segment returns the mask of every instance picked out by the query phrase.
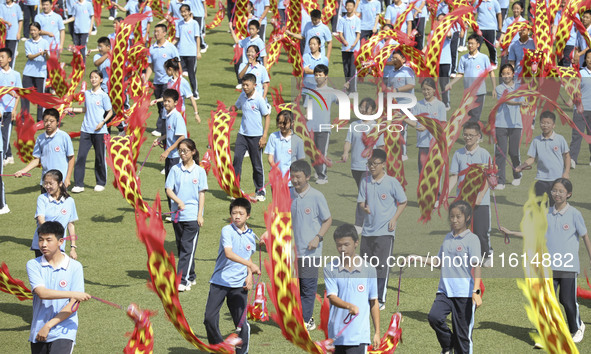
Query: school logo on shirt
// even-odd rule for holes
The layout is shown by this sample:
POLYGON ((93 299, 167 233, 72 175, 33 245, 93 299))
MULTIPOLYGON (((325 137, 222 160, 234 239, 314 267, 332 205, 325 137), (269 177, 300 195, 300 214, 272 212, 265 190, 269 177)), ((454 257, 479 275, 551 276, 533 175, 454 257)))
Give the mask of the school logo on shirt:
POLYGON ((190 30, 189 29, 188 34, 191 34, 193 32, 190 30))
POLYGON ((316 36, 320 36, 320 32, 316 32, 316 36))
POLYGON ((86 10, 82 11, 86 14, 89 12, 86 10))
POLYGON ((563 226, 563 230, 567 231, 568 229, 569 231, 569 227, 570 228, 568 224, 564 224, 563 226))
POLYGON ((492 11, 492 7, 490 5, 488 8, 489 11, 492 11))
POLYGON ((387 196, 386 194, 381 194, 380 198, 383 200, 386 200, 387 196))
POLYGON ((40 48, 38 50, 39 54, 40 53, 44 50, 40 48))
POLYGON ((357 287, 358 292, 364 292, 365 290, 365 286, 363 284, 359 284, 357 287))
POLYGON ((171 125, 168 125, 167 129, 169 130, 173 130, 172 129, 171 125))
POLYGON ((55 25, 55 21, 51 21, 51 25, 55 25))
POLYGON ((62 279, 61 281, 60 279, 59 285, 61 288, 65 288, 68 284, 66 280, 62 279))
POLYGON ((558 146, 554 146, 553 149, 554 151, 558 151, 559 149, 559 147, 558 146))
POLYGON ((311 209, 309 208, 307 208, 304 210, 305 214, 310 214, 311 213, 311 209))
POLYGON ((66 215, 67 214, 67 210, 66 209, 62 209, 61 212, 62 215, 66 215))
POLYGON ((96 103, 97 106, 100 106, 101 102, 100 100, 97 100, 96 103))
POLYGON ((478 69, 480 69, 480 65, 476 65, 476 69, 480 70, 478 69))
POLYGON ((165 52, 162 56, 163 58, 167 58, 167 54, 165 52))
POLYGON ((292 154, 292 149, 290 149, 292 148, 288 149, 287 153, 288 151, 288 154, 292 154))
POLYGON ((246 250, 249 251, 251 251, 252 247, 252 245, 251 244, 247 244, 246 246, 246 250))
POLYGON ((458 252, 462 252, 463 248, 460 244, 458 247, 457 245, 456 251, 458 252))
POLYGON ((197 180, 196 178, 192 180, 193 184, 197 184, 198 182, 198 178, 197 180))
POLYGON ((57 146, 54 148, 55 152, 60 152, 60 148, 61 147, 57 146))

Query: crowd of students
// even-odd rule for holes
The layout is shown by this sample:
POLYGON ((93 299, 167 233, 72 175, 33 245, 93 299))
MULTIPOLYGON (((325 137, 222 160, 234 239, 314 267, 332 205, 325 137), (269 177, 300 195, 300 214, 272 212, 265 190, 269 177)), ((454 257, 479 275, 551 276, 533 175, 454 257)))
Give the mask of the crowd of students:
MULTIPOLYGON (((95 149, 95 192, 103 191, 107 181, 104 138, 113 112, 107 90, 113 34, 98 38, 90 76, 90 89, 85 90, 83 107, 68 108, 66 112, 84 115, 76 160, 70 135, 59 129, 59 111, 37 107, 37 121, 43 121, 45 132, 37 137, 31 163, 14 173, 18 178, 40 165, 42 169, 41 190, 35 215, 38 225, 31 248, 37 257, 26 264, 34 296, 34 315, 30 339, 32 352, 63 352, 74 346, 78 315, 71 310, 75 302, 88 300, 76 251, 79 245, 73 223, 79 219, 71 193, 83 193, 86 158, 91 146, 95 149), (53 270, 64 283, 47 280, 53 270), (66 239, 70 241, 69 257, 65 252, 66 239)), ((277 163, 283 174, 290 173, 294 243, 304 321, 308 330, 316 328, 313 316, 316 293, 324 240, 332 224, 331 207, 321 189, 310 184, 314 170, 316 185, 329 184, 330 169, 326 163, 307 163, 302 138, 293 133, 294 117, 289 109, 273 114, 267 98, 271 80, 266 69, 266 25, 270 6, 268 0, 248 1, 248 37, 238 39, 230 22, 230 35, 242 52, 234 66, 239 94, 234 106, 242 112, 240 129, 236 138, 233 165, 240 180, 244 155, 251 156, 255 199, 266 201, 264 153, 270 165, 277 163), (279 131, 271 132, 271 115, 279 131)), ((366 146, 363 133, 350 128, 342 150, 341 160, 351 162, 351 174, 358 188, 354 222, 338 226, 333 235, 341 265, 324 267, 324 278, 331 307, 329 330, 340 353, 364 353, 368 344, 380 343, 379 311, 385 309, 389 269, 385 260, 392 255, 397 225, 408 201, 400 182, 387 174, 383 135, 371 146, 366 146), (357 256, 377 257, 381 267, 357 267, 353 261, 357 256), (341 333, 343 320, 352 315, 361 318, 341 333), (375 326, 374 337, 370 333, 369 317, 375 326)), ((159 107, 153 145, 163 145, 165 185, 178 251, 179 292, 190 291, 196 284, 194 260, 200 229, 203 225, 208 176, 199 164, 200 155, 194 141, 189 139, 184 101, 190 99, 196 122, 200 124, 197 64, 207 50, 204 25, 208 10, 203 1, 172 0, 168 11, 177 18, 175 41, 167 41, 167 24, 153 24, 151 15, 141 22, 143 35, 153 34, 145 80, 153 79, 155 99, 150 103, 159 107)), ((391 91, 414 94, 418 82, 423 97, 411 111, 445 123, 452 103, 449 92, 460 79, 467 90, 478 76, 488 69, 493 88, 491 95, 494 100, 518 88, 523 50, 534 48, 528 29, 516 35, 506 55, 497 56, 495 42, 502 40, 509 24, 523 20, 524 2, 485 0, 475 13, 482 37, 454 27, 446 36, 440 60, 440 79, 417 79, 403 52, 394 51, 384 66, 384 80, 391 91), (490 55, 478 51, 484 42, 490 55), (514 17, 505 17, 510 4, 514 17), (502 81, 497 86, 495 71, 502 81)), ((331 134, 321 127, 331 123, 331 106, 339 101, 334 91, 358 92, 354 57, 362 42, 382 30, 391 29, 408 6, 403 0, 385 1, 385 10, 379 0, 340 1, 330 28, 321 22, 321 10, 302 11, 302 31, 284 33, 301 41, 305 86, 322 94, 327 109, 312 108, 314 119, 307 122, 316 147, 327 156, 331 134), (330 87, 329 72, 334 36, 340 43, 345 82, 342 87, 330 87), (383 12, 387 24, 380 29, 377 15, 383 12)), ((577 253, 582 238, 591 257, 591 248, 582 214, 566 202, 574 190, 568 174, 576 167, 582 136, 574 129, 571 144, 554 131, 556 115, 546 110, 538 116, 542 134, 533 139, 523 164, 518 153, 523 126, 520 109, 524 99, 516 99, 502 104, 496 113, 496 141, 494 155, 500 172, 496 190, 505 189, 508 154, 515 188, 520 185, 522 172, 537 163, 536 194, 550 196, 548 247, 550 253, 577 253)), ((33 86, 44 92, 49 54, 64 50, 66 23, 75 45, 86 47, 95 24, 92 2, 84 0, 65 2, 64 17, 52 11, 52 0, 42 0, 39 14, 33 1, 18 5, 9 0, 0 6, 0 15, 9 22, 6 46, 0 50, 0 86, 33 86), (22 75, 13 69, 21 37, 27 59, 22 75)), ((247 200, 238 197, 229 204, 231 223, 221 230, 219 248, 206 306, 204 322, 210 344, 220 343, 219 312, 225 298, 243 343, 238 352, 247 353, 251 327, 242 318, 253 277, 261 271, 250 259, 257 247, 256 234, 246 225, 252 208, 247 200)), ((442 267, 437 295, 428 317, 444 352, 470 353, 475 308, 480 306, 480 267, 442 267), (454 329, 453 335, 444 320, 451 312, 454 329)), ((458 200, 449 207, 450 229, 438 253, 477 258, 487 267, 494 251, 490 242, 490 187, 488 183, 478 196, 475 207, 458 200)), ((478 144, 484 138, 479 124, 488 90, 484 82, 476 92, 477 107, 469 111, 470 119, 463 127, 463 147, 455 151, 450 162, 449 195, 464 177, 461 172, 473 164, 488 164, 492 154, 478 144)), ((576 302, 576 269, 552 269, 574 341, 581 342, 584 330, 576 302)), ((12 125, 20 103, 28 111, 30 104, 13 93, 1 97, 2 127, 0 151, 4 165, 15 163, 10 146, 12 125)), ((417 49, 423 50, 429 18, 425 1, 419 1, 396 30, 415 35, 417 49)), ((574 29, 559 64, 566 66, 582 61, 581 77, 591 77, 591 58, 581 35, 574 29)), ((422 124, 407 119, 407 125, 417 130, 418 171, 424 168, 433 138, 422 124)), ((574 120, 580 130, 590 132, 590 83, 581 81, 584 113, 575 111, 574 120)), ((125 6, 114 4, 116 9, 131 14, 151 11, 139 1, 129 0, 125 6)), ((365 97, 358 106, 362 115, 376 114, 377 102, 365 97)), ((0 214, 10 213, 4 197, 4 184, 0 181, 0 214)), ((440 4, 432 28, 449 12, 446 3, 440 4)), ((115 27, 124 20, 112 10, 109 18, 115 27)), ((580 16, 584 25, 591 28, 591 10, 580 16)), ((279 0, 281 22, 284 26, 286 2, 279 0)), ((392 38, 379 46, 397 43, 392 38)), ((409 260, 424 259, 420 256, 409 256, 409 260)), ((408 157, 405 143, 403 161, 408 157)))

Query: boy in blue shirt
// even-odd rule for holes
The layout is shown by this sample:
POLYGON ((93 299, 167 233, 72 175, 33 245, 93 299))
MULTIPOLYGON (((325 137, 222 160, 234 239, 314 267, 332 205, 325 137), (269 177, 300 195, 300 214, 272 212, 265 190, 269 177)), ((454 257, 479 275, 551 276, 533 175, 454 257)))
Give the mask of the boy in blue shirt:
MULTIPOLYGON (((43 38, 40 35, 40 25, 35 22, 30 25, 30 38, 25 41, 25 54, 27 61, 23 70, 23 77, 22 82, 24 87, 31 87, 35 88, 37 92, 42 93, 45 91, 45 87, 47 75, 47 69, 46 62, 49 57, 50 47, 49 43, 43 38)), ((30 102, 26 99, 22 99, 22 110, 28 112, 30 108, 30 102)), ((43 108, 37 104, 37 122, 41 121, 43 116, 43 108)))
POLYGON ((361 180, 357 202, 366 214, 364 219, 361 236, 360 255, 365 258, 377 257, 379 263, 376 270, 378 287, 378 300, 380 304, 380 310, 385 309, 387 285, 390 267, 387 266, 387 260, 392 254, 397 222, 407 204, 407 198, 401 185, 397 179, 386 174, 385 167, 387 156, 385 151, 378 149, 374 149, 368 163, 369 174, 361 180))
POLYGON ((565 139, 554 131, 556 118, 555 114, 550 111, 543 111, 540 116, 540 126, 543 133, 533 139, 528 150, 528 159, 522 164, 516 167, 515 171, 520 172, 527 169, 532 166, 537 158, 537 171, 535 187, 536 195, 548 194, 550 206, 555 205, 550 192, 554 181, 560 177, 568 179, 571 165, 571 160, 569 151, 569 147, 565 139))
MULTIPOLYGON (((396 49, 386 63, 386 65, 392 65, 394 69, 389 71, 386 77, 387 85, 392 88, 394 92, 399 93, 397 92, 412 94, 414 95, 415 78, 416 74, 414 73, 413 69, 405 65, 406 61, 406 58, 402 52, 396 49)), ((403 134, 403 138, 404 140, 402 161, 406 161, 408 159, 407 154, 407 129, 404 129, 403 134)), ((409 99, 405 98, 397 98, 398 103, 410 103, 409 99)))
MULTIPOLYGON (((389 24, 393 26, 396 22, 398 17, 407 9, 408 5, 401 0, 394 0, 393 3, 386 7, 386 12, 384 18, 387 24, 389 24)), ((412 14, 413 13, 409 12, 401 27, 394 30, 400 30, 400 31, 410 36, 412 29, 412 14)))
MULTIPOLYGON (((74 148, 70 136, 66 132, 59 130, 58 125, 60 114, 55 108, 44 109, 44 115, 43 119, 45 128, 45 134, 42 134, 37 137, 33 153, 33 160, 25 167, 15 173, 15 177, 22 177, 23 174, 30 171, 41 164, 42 168, 41 176, 44 176, 46 172, 52 169, 56 169, 60 171, 65 178, 63 182, 66 187, 70 186, 70 181, 74 168, 74 148)), ((45 193, 45 189, 41 186, 42 193, 45 193)), ((40 183, 42 186, 42 179, 40 183)))
POLYGON ((330 61, 330 57, 332 50, 332 34, 328 27, 321 22, 322 13, 320 10, 316 9, 310 12, 311 22, 309 22, 305 25, 302 24, 302 30, 301 34, 296 33, 286 30, 284 33, 304 42, 304 49, 303 54, 309 53, 310 51, 308 44, 309 39, 315 36, 321 39, 320 52, 325 55, 330 61), (328 44, 325 52, 325 44, 328 44))
POLYGON ((362 15, 360 16, 361 22, 361 31, 360 33, 361 39, 369 39, 372 35, 378 31, 378 22, 379 18, 378 14, 380 14, 382 8, 381 1, 377 0, 361 0, 358 7, 358 12, 362 15))
POLYGON ((269 108, 264 98, 257 93, 256 88, 256 77, 252 74, 245 74, 242 80, 242 87, 243 91, 240 95, 235 104, 236 108, 242 111, 241 125, 235 141, 235 150, 233 162, 233 166, 237 177, 240 181, 244 155, 248 151, 251 161, 253 172, 253 179, 255 187, 256 200, 263 201, 266 199, 264 187, 264 173, 262 157, 262 153, 267 141, 269 127, 270 123, 269 108), (264 127, 261 121, 264 120, 264 127))
POLYGON ((201 32, 199 23, 192 18, 189 5, 184 4, 179 8, 183 19, 176 23, 176 37, 173 42, 178 48, 183 71, 188 73, 192 91, 195 99, 199 99, 199 96, 196 77, 197 60, 201 59, 200 44, 200 34, 201 32))
MULTIPOLYGON (((0 4, 0 17, 10 25, 6 27, 5 47, 10 49, 16 56, 18 42, 21 38, 21 33, 23 29, 23 12, 17 3, 12 0, 6 0, 4 4, 0 4)), ((31 19, 30 16, 27 20, 27 27, 29 26, 31 19)), ((12 68, 14 68, 15 59, 12 64, 12 68)), ((28 34, 29 29, 27 29, 28 34)))
POLYGON ((341 47, 342 53, 344 76, 347 81, 345 84, 345 89, 349 92, 356 92, 356 81, 355 77, 356 73, 356 69, 354 59, 354 52, 359 50, 360 44, 361 21, 355 13, 355 0, 347 0, 346 4, 347 14, 338 21, 337 30, 343 44, 341 47))
POLYGON ((242 340, 242 346, 236 349, 237 354, 247 353, 250 334, 250 327, 246 319, 247 295, 253 286, 252 274, 261 274, 260 268, 249 259, 256 250, 255 235, 245 222, 250 218, 251 205, 249 201, 243 198, 237 198, 230 203, 230 214, 232 223, 222 228, 219 249, 214 271, 210 280, 210 288, 205 310, 204 323, 207 333, 208 343, 213 344, 223 343, 223 338, 219 329, 219 312, 225 299, 234 323, 240 331, 239 336, 242 340))
MULTIPOLYGON (((2 180, 3 169, 4 165, 2 162, 0 165, 0 215, 9 213, 10 211, 7 204, 6 203, 5 197, 4 184, 2 180)), ((0 133, 0 156, 2 156, 3 145, 2 136, 0 133)))
POLYGON ((266 18, 270 8, 270 0, 250 0, 250 3, 252 3, 253 9, 253 14, 255 18, 259 21, 260 25, 259 31, 258 33, 261 38, 265 41, 267 18, 266 18))
POLYGON ((282 110, 277 116, 276 121, 279 131, 272 133, 265 148, 264 152, 268 157, 268 161, 271 166, 274 164, 279 164, 282 175, 288 174, 289 175, 291 163, 298 160, 305 158, 305 156, 303 140, 292 132, 293 119, 291 111, 287 110, 282 110))
POLYGON ((41 26, 41 34, 45 40, 49 42, 51 46, 56 46, 59 54, 63 49, 65 38, 65 27, 63 18, 52 10, 52 0, 41 0, 41 6, 42 12, 35 16, 35 22, 38 22, 41 26))
POLYGON ((78 0, 68 9, 69 13, 72 17, 64 21, 64 24, 74 22, 73 42, 75 46, 85 46, 81 51, 85 61, 86 57, 86 46, 88 39, 88 37, 94 26, 94 10, 92 2, 84 0, 78 0))
POLYGON ((337 337, 334 343, 336 348, 334 353, 366 353, 368 344, 372 343, 374 348, 378 348, 381 341, 380 334, 380 313, 377 292, 376 268, 366 265, 356 253, 356 249, 359 244, 359 238, 354 226, 350 224, 343 224, 336 228, 333 236, 340 259, 324 267, 324 277, 327 295, 331 305, 328 326, 329 338, 337 337), (369 317, 371 316, 375 330, 374 338, 370 340, 370 330, 369 317), (347 327, 346 322, 349 316, 357 316, 347 327), (355 264, 362 264, 356 267, 355 264))
POLYGON ((493 66, 497 65, 496 51, 495 44, 497 37, 497 31, 502 32, 502 19, 501 8, 497 0, 482 0, 477 7, 477 23, 482 33, 484 40, 489 52, 490 60, 493 66))
MULTIPOLYGON (((208 17, 207 9, 207 5, 205 4, 205 0, 190 0, 186 2, 190 7, 190 11, 192 14, 194 20, 198 23, 200 30, 200 53, 207 53, 208 46, 205 40, 205 27, 206 25, 204 20, 208 17)), ((180 16, 174 16, 178 18, 182 18, 182 15, 180 13, 180 7, 179 5, 178 14, 180 16)), ((176 2, 178 7, 178 0, 176 1, 171 1, 171 3, 176 2)))
POLYGON ((264 64, 266 64, 266 51, 264 42, 261 38, 258 33, 260 27, 260 23, 256 20, 251 20, 248 24, 248 30, 249 36, 241 40, 237 37, 232 26, 232 23, 229 24, 230 28, 230 32, 234 41, 236 45, 242 48, 242 55, 239 61, 237 61, 234 67, 236 74, 238 82, 236 89, 242 89, 241 82, 239 75, 240 69, 240 65, 243 63, 248 63, 247 50, 250 46, 255 45, 258 47, 258 56, 260 61, 264 64))
MULTIPOLYGON (((17 110, 18 105, 20 102, 20 96, 13 92, 11 92, 0 97, 1 130, 2 138, 4 146, 3 153, 0 157, 0 159, 4 165, 14 163, 14 159, 12 153, 10 143, 10 139, 12 128, 12 122, 16 120, 17 110)), ((21 74, 11 68, 11 63, 13 59, 13 54, 11 50, 7 48, 0 48, 0 86, 7 86, 22 87, 21 74)))
POLYGON ((300 287, 300 295, 304 321, 309 332, 316 327, 313 317, 314 303, 317 291, 318 275, 322 254, 323 238, 332 224, 332 219, 326 199, 322 193, 308 185, 311 173, 311 166, 304 160, 299 160, 292 163, 290 170, 292 187, 291 191, 291 209, 293 232, 297 255, 297 262, 300 287))
POLYGON ((31 353, 71 353, 75 343, 78 326, 78 318, 76 308, 78 302, 89 300, 92 296, 84 292, 84 282, 83 269, 80 263, 61 252, 60 247, 64 242, 64 228, 59 222, 47 221, 38 228, 39 247, 43 255, 27 262, 27 272, 33 295, 33 313, 29 341, 31 345, 31 353))
POLYGON ((97 68, 102 74, 103 78, 101 85, 101 89, 108 94, 107 82, 108 84, 109 78, 107 68, 111 67, 111 63, 109 57, 111 50, 111 42, 108 37, 101 37, 97 40, 98 50, 98 54, 95 54, 93 60, 94 64, 97 68))
POLYGON ((533 39, 530 38, 529 34, 529 30, 527 27, 523 27, 519 32, 519 39, 511 43, 509 47, 509 54, 508 59, 509 63, 515 68, 515 77, 518 78, 522 71, 521 63, 524 56, 524 50, 528 50, 532 52, 535 50, 535 45, 533 39))

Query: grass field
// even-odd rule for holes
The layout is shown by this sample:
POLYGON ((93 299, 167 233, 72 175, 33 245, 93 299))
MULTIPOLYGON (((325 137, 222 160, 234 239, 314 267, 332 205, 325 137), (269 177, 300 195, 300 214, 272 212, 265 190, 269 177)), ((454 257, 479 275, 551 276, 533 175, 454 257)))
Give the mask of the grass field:
MULTIPOLYGON (((110 186, 113 178, 110 171, 106 192, 94 193, 93 159, 91 151, 87 165, 86 192, 74 196, 80 220, 76 223, 79 261, 84 265, 86 292, 125 306, 133 302, 144 308, 160 311, 158 315, 152 318, 155 338, 154 348, 156 353, 174 353, 195 352, 194 347, 184 340, 165 317, 158 297, 145 286, 148 279, 145 247, 137 240, 133 210, 124 200, 119 192, 110 186)), ((494 279, 484 270, 486 292, 483 305, 476 313, 473 341, 475 353, 520 353, 533 351, 529 333, 534 330, 524 310, 524 299, 516 284, 516 277, 522 277, 522 272, 495 274, 494 279)), ((381 312, 382 334, 387 328, 391 314, 398 310, 403 314, 403 341, 397 351, 403 353, 436 353, 440 351, 435 334, 427 322, 427 316, 436 292, 439 274, 435 272, 426 277, 403 276, 400 295, 400 308, 396 309, 397 276, 393 274, 389 284, 389 296, 386 310, 381 312)), ((34 256, 29 249, 35 226, 34 218, 40 170, 34 170, 32 178, 4 178, 6 198, 12 213, 0 216, 0 261, 6 262, 13 276, 24 280, 28 286, 25 263, 34 256)), ((208 33, 209 49, 198 65, 200 99, 198 103, 203 123, 199 125, 189 120, 188 129, 202 154, 206 150, 208 129, 206 122, 218 99, 230 107, 238 96, 233 66, 229 64, 232 56, 232 41, 224 24, 208 33)), ((229 200, 211 174, 208 180, 210 189, 206 195, 205 224, 201 231, 196 254, 197 284, 191 291, 179 294, 185 314, 195 333, 206 342, 205 331, 202 324, 209 279, 213 270, 218 248, 220 230, 227 222, 229 200)), ((416 193, 418 179, 415 131, 409 131, 409 159, 405 164, 409 204, 399 222, 394 254, 436 253, 448 229, 445 212, 425 225, 420 224, 416 193)), ((96 301, 88 301, 79 308, 80 328, 77 339, 76 351, 80 353, 120 353, 128 341, 125 335, 134 326, 124 313, 96 301)), ((357 192, 347 164, 334 164, 329 171, 329 185, 313 186, 326 194, 333 217, 333 223, 324 246, 326 256, 336 254, 331 236, 336 226, 352 220, 354 215, 354 202, 357 192)), ((0 303, 0 349, 6 353, 23 353, 29 351, 28 339, 32 312, 31 302, 21 302, 3 292, 0 303)), ((536 172, 530 171, 525 173, 521 188, 510 187, 496 193, 501 224, 516 230, 522 216, 522 207, 536 172)), ((272 322, 251 324, 251 353, 275 353, 300 351, 283 338, 277 325, 272 322)), ((580 165, 570 173, 575 189, 571 202, 587 218, 591 211, 590 166, 580 165)), ((164 163, 158 162, 158 154, 152 152, 141 176, 143 197, 151 204, 157 192, 164 193, 164 178, 160 173, 164 163)), ((271 72, 273 86, 283 85, 285 94, 291 93, 291 68, 284 53, 271 72)), ((514 239, 506 246, 498 231, 493 210, 491 241, 496 254, 522 251, 522 241, 514 239)), ((250 225, 258 235, 263 234, 266 202, 254 205, 250 225)), ((340 160, 345 132, 332 134, 328 155, 333 161, 340 160)), ((64 119, 63 131, 78 131, 83 117, 79 115, 64 119)), ((90 37, 91 49, 100 35, 106 35, 113 30, 103 11, 103 22, 97 36, 90 37)), ((580 300, 581 318, 591 325, 591 300, 580 300)), ((341 76, 341 60, 337 45, 331 61, 331 74, 341 76)), ((224 307, 221 314, 221 329, 225 336, 233 330, 229 314, 224 307)), ((176 254, 172 224, 167 223, 165 248, 176 254)), ((243 190, 252 192, 250 162, 245 160, 243 190)), ((16 69, 21 72, 24 65, 24 44, 20 42, 16 69)), ((591 338, 586 338, 578 347, 581 352, 591 352, 591 338)), ((570 129, 558 124, 557 131, 570 141, 570 129)), ((4 173, 13 173, 24 165, 20 162, 5 168, 4 173)), ((483 116, 490 112, 494 100, 488 95, 483 116)), ((140 154, 140 162, 145 158, 151 139, 150 135, 140 154)), ((588 161, 589 153, 584 143, 579 162, 588 161)), ((461 95, 459 83, 452 98, 457 107, 461 95)), ((148 134, 155 126, 155 108, 148 122, 148 134)), ((589 265, 585 251, 581 253, 581 264, 589 265)), ((313 331, 313 339, 323 340, 321 331, 313 331)), ((492 145, 485 139, 481 146, 492 152, 492 145)), ((317 292, 325 291, 322 278, 317 292)), ((319 320, 319 305, 315 309, 315 319, 319 320)), ((528 146, 522 145, 521 152, 524 157, 528 146)), ((87 62, 89 69, 94 67, 90 58, 87 62)), ((276 127, 272 113, 272 131, 276 127)), ((65 53, 64 58, 69 62, 71 56, 65 53)), ((67 44, 72 42, 67 34, 67 44)))

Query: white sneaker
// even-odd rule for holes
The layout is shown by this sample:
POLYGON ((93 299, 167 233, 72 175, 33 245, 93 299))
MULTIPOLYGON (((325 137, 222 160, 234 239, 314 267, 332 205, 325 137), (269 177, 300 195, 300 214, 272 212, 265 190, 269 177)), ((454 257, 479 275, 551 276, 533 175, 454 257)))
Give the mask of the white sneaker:
POLYGON ((236 85, 235 89, 236 88, 238 90, 242 90, 242 86, 243 85, 240 84, 236 85))
POLYGON ((316 184, 321 184, 319 185, 327 184, 328 182, 327 178, 320 178, 316 180, 316 184))
POLYGON ((194 94, 194 98, 195 100, 199 100, 200 99, 200 95, 197 93, 198 94, 194 94))
POLYGON ((385 310, 386 306, 385 303, 379 303, 379 309, 380 311, 385 310))
POLYGON ((260 202, 264 202, 266 200, 266 196, 265 193, 261 192, 260 193, 256 193, 256 200, 260 202))
POLYGON ((188 77, 188 72, 187 71, 183 71, 182 75, 185 77, 188 77))
POLYGON ((183 292, 191 290, 191 284, 187 285, 181 284, 179 284, 178 289, 179 292, 183 292))
POLYGON ((9 164, 14 164, 14 157, 12 156, 6 158, 6 163, 9 164))
POLYGON ((163 175, 167 174, 166 173, 166 170, 164 169, 162 169, 160 173, 163 175))
POLYGON ((504 190, 505 188, 505 184, 499 184, 493 189, 496 190, 504 190))
POLYGON ((191 281, 191 285, 196 285, 197 284, 196 280, 192 280, 194 281, 191 281))
POLYGON ((2 163, 3 163, 3 166, 7 166, 8 164, 8 160, 6 159, 4 159, 2 163))
POLYGON ((311 319, 306 323, 305 324, 307 331, 309 332, 315 329, 316 327, 316 326, 315 322, 313 318, 309 318, 311 319))
POLYGON ((487 257, 486 261, 483 263, 483 267, 488 268, 492 267, 491 266, 491 262, 492 263, 491 257, 487 257))
POLYGON ((165 218, 165 221, 170 222, 172 222, 172 218, 169 216, 165 218))
POLYGON ((110 16, 109 15, 108 20, 113 21, 114 19, 114 17, 112 16, 110 16))
POLYGON ((247 157, 250 157, 249 153, 247 150, 244 155, 245 159, 247 157))
POLYGON ((94 191, 97 192, 101 192, 105 190, 105 186, 100 185, 96 185, 94 188, 94 191))
POLYGON ((154 130, 150 133, 154 136, 159 137, 162 135, 159 131, 155 130, 154 130))
POLYGON ((6 214, 10 212, 10 210, 8 206, 8 205, 5 204, 3 208, 1 209, 0 210, 0 215, 2 214, 6 214))
POLYGON ((467 51, 467 47, 465 46, 459 46, 458 48, 458 52, 462 52, 467 51))
POLYGON ((24 42, 27 41, 28 38, 22 37, 21 40, 22 41, 24 42))
POLYGON ((208 49, 208 45, 207 45, 202 49, 200 49, 200 53, 206 53, 208 49))
POLYGON ((94 36, 95 35, 97 34, 97 30, 93 30, 93 32, 92 30, 90 34, 94 36))
POLYGON ((573 339, 574 343, 578 343, 582 341, 584 336, 585 326, 585 325, 583 322, 576 332, 573 336, 573 339))
POLYGON ((518 179, 515 179, 510 183, 514 186, 519 186, 521 182, 521 178, 516 178, 518 179))
POLYGON ((576 162, 574 161, 575 160, 571 158, 571 169, 575 169, 576 167, 576 162))
POLYGON ((362 230, 362 226, 354 225, 356 226, 354 226, 358 235, 361 235, 362 230))
POLYGON ((72 193, 80 193, 84 191, 84 187, 74 186, 71 190, 72 193))
POLYGON ((536 342, 534 345, 534 349, 543 349, 543 345, 540 343, 536 342))
POLYGON ((406 155, 402 155, 402 161, 407 161, 408 160, 408 156, 406 155))

